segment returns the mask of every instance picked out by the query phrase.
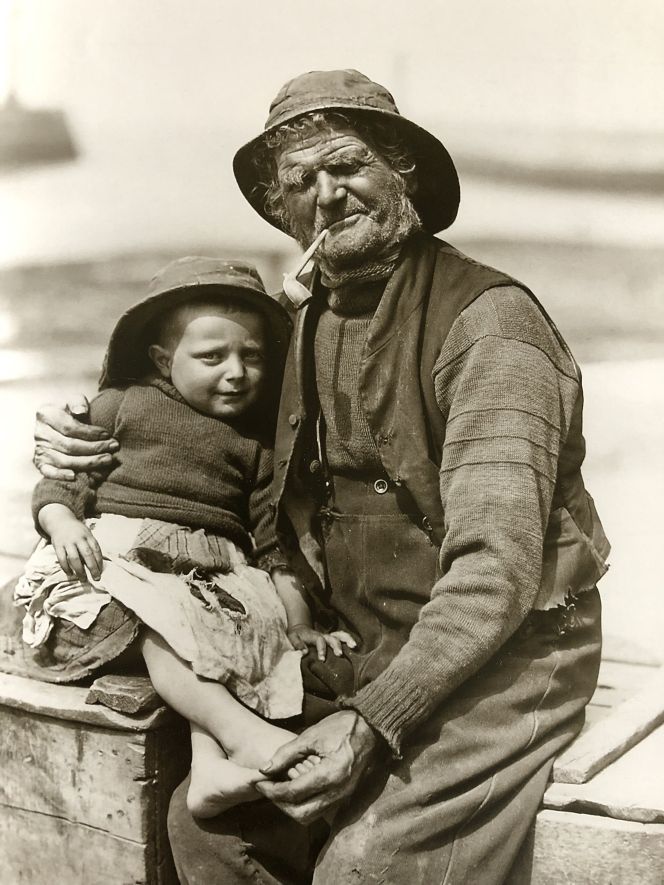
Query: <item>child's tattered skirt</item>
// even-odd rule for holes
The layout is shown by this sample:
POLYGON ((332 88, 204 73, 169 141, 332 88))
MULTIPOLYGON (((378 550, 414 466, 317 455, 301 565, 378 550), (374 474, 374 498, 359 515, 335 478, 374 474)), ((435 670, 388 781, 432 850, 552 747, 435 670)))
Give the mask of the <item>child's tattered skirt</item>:
POLYGON ((206 532, 149 519, 136 519, 115 515, 105 515, 86 521, 104 553, 104 566, 100 581, 70 579, 60 568, 53 547, 43 540, 30 558, 15 591, 15 604, 24 606, 23 639, 47 680, 61 682, 76 681, 118 657, 137 637, 141 623, 156 631, 199 676, 223 683, 248 707, 269 718, 287 718, 300 713, 302 703, 301 652, 294 650, 287 637, 285 611, 268 573, 248 565, 242 551, 229 540, 206 532))

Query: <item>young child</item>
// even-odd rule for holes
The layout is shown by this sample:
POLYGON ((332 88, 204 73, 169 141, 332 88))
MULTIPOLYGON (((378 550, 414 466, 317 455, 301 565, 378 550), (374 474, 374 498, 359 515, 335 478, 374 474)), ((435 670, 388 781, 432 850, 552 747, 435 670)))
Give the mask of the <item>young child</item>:
MULTIPOLYGON (((328 647, 337 655, 354 642, 346 632, 322 634, 314 630, 305 597, 277 543, 270 493, 272 466, 271 440, 290 323, 283 308, 267 295, 254 267, 208 258, 184 258, 169 265, 152 280, 149 297, 126 312, 111 335, 99 395, 91 402, 90 419, 120 443, 114 465, 105 476, 80 475, 73 483, 41 479, 32 498, 35 521, 44 536, 16 589, 16 602, 27 607, 22 632, 45 676, 59 682, 79 679, 138 645, 158 695, 191 722, 192 773, 188 799, 193 815, 214 816, 230 805, 258 797, 253 785, 263 777, 258 770, 293 734, 265 720, 289 718, 301 711, 302 687, 299 665, 303 648, 315 645, 322 660, 328 647)), ((319 761, 314 756, 289 772, 292 778, 319 761)))

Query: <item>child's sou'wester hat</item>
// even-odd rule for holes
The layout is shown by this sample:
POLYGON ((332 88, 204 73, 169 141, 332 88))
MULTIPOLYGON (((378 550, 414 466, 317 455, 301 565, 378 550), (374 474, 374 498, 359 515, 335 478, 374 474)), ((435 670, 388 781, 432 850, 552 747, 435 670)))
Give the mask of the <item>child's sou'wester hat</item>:
POLYGON ((238 260, 228 260, 208 257, 190 256, 172 262, 157 273, 150 282, 148 296, 128 309, 118 321, 111 335, 99 384, 100 389, 111 387, 123 387, 139 382, 155 370, 148 354, 149 338, 157 320, 179 305, 198 300, 227 302, 230 296, 234 302, 246 303, 247 309, 261 313, 266 320, 266 338, 269 349, 270 367, 274 366, 274 376, 280 379, 290 338, 291 322, 287 312, 276 299, 267 294, 259 274, 254 266, 238 260))
POLYGON ((263 132, 238 150, 233 163, 235 176, 242 193, 255 210, 272 225, 283 230, 279 220, 270 216, 265 209, 266 184, 260 181, 254 160, 264 144, 266 136, 285 124, 311 112, 339 111, 368 120, 390 121, 413 155, 416 163, 418 186, 412 200, 425 229, 433 234, 450 227, 456 217, 460 199, 459 181, 454 164, 446 148, 435 136, 401 115, 391 94, 384 88, 356 70, 337 70, 333 71, 314 71, 303 74, 286 83, 272 102, 263 132))

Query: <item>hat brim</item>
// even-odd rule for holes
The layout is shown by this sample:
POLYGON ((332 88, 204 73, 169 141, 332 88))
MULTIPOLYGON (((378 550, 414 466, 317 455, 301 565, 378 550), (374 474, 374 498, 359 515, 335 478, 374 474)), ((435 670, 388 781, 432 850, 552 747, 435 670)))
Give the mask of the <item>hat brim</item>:
POLYGON ((354 116, 387 120, 391 121, 414 155, 417 170, 418 188, 412 199, 425 230, 433 234, 446 229, 453 223, 457 215, 460 199, 460 189, 458 175, 451 157, 442 142, 426 130, 397 113, 382 109, 365 107, 361 108, 348 102, 326 99, 324 104, 318 103, 308 108, 299 109, 297 114, 270 127, 240 148, 234 157, 233 166, 235 177, 243 195, 258 214, 273 226, 287 233, 277 219, 267 213, 265 207, 266 186, 257 180, 257 171, 254 161, 257 151, 263 147, 266 137, 285 123, 315 111, 344 111, 354 116))
POLYGON ((280 379, 290 339, 292 324, 286 311, 276 299, 247 287, 212 284, 190 284, 155 293, 128 309, 118 321, 110 337, 99 384, 100 390, 109 387, 123 387, 139 382, 155 370, 147 350, 151 341, 147 340, 153 324, 159 316, 183 304, 200 300, 218 300, 222 305, 229 296, 246 304, 248 309, 262 314, 266 320, 270 363, 275 369, 274 375, 280 379))

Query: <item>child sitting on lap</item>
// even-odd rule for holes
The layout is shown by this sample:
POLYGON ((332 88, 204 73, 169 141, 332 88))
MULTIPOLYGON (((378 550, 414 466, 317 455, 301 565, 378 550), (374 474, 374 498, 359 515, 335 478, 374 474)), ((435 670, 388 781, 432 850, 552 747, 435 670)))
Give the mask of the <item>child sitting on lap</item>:
MULTIPOLYGON (((267 295, 254 267, 210 258, 186 258, 168 265, 152 281, 149 297, 128 310, 112 332, 99 394, 90 405, 90 418, 120 443, 115 463, 105 476, 80 475, 72 482, 41 479, 34 492, 33 505, 36 522, 45 537, 29 561, 16 590, 16 602, 26 607, 22 635, 48 680, 73 681, 116 658, 129 647, 139 647, 156 690, 164 700, 191 722, 192 774, 188 800, 193 815, 214 816, 231 805, 259 797, 253 785, 263 777, 258 770, 293 734, 265 720, 289 718, 301 712, 302 686, 299 663, 303 648, 314 645, 322 659, 328 646, 338 655, 353 638, 342 632, 322 634, 314 630, 304 594, 278 546, 270 497, 274 419, 290 325, 284 309, 267 295)), ((312 756, 290 773, 293 778, 319 760, 312 756)))

